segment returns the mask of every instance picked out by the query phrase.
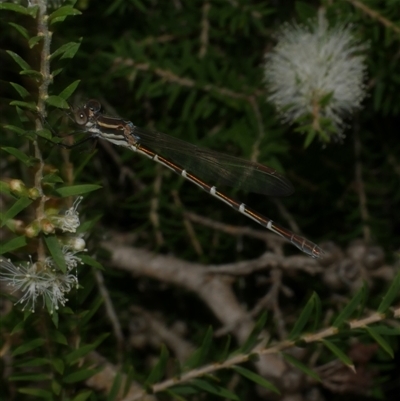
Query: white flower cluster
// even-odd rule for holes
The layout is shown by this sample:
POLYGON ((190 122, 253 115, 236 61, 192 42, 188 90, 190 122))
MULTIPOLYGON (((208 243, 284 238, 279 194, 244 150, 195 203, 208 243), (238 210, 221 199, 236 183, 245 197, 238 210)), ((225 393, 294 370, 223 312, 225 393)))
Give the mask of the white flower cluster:
POLYGON ((78 283, 77 277, 73 274, 67 273, 65 274, 47 265, 43 268, 39 268, 38 264, 30 261, 27 266, 22 265, 16 266, 9 260, 0 257, 0 281, 6 282, 8 286, 14 287, 12 293, 19 291, 23 293, 21 297, 16 303, 25 304, 23 310, 28 306, 33 313, 37 299, 42 296, 44 304, 47 300, 52 312, 59 309, 60 303, 63 307, 68 300, 65 295, 71 291, 73 287, 77 287, 78 283))
POLYGON ((361 53, 367 47, 358 42, 354 37, 350 26, 341 24, 330 28, 322 12, 313 26, 306 26, 295 24, 286 24, 277 35, 278 42, 276 46, 265 58, 265 79, 269 93, 268 100, 276 106, 284 121, 293 122, 300 118, 309 116, 314 123, 318 119, 328 119, 339 135, 343 129, 343 118, 348 114, 360 108, 361 102, 365 96, 365 89, 364 81, 366 73, 365 58, 361 53))
MULTIPOLYGON (((32 312, 34 312, 37 299, 41 297, 52 313, 59 309, 59 305, 64 306, 68 300, 66 296, 73 288, 78 286, 78 277, 70 272, 77 268, 79 264, 83 264, 82 260, 76 254, 79 252, 86 251, 84 239, 79 236, 68 236, 59 240, 63 243, 62 252, 67 269, 65 273, 60 270, 52 257, 48 257, 42 262, 30 262, 16 266, 10 260, 0 257, 0 280, 13 288, 12 293, 17 291, 22 292, 22 296, 16 303, 24 304, 24 309, 28 306, 32 312)), ((59 227, 62 231, 75 232, 80 224, 79 215, 77 209, 83 197, 77 198, 72 207, 63 214, 49 217, 55 226, 59 227)))
MULTIPOLYGON (((27 7, 32 7, 36 5, 37 5, 37 1, 31 0, 13 0, 13 3, 21 5, 27 7)), ((66 0, 48 0, 47 3, 49 7, 57 8, 61 6, 61 4, 66 0)), ((10 1, 8 0, 0 0, 0 4, 2 2, 10 1)))
POLYGON ((84 197, 78 197, 74 202, 71 208, 66 211, 64 215, 49 216, 50 221, 55 225, 53 226, 60 228, 64 232, 70 232, 74 233, 80 224, 79 215, 77 209, 83 198, 84 197))

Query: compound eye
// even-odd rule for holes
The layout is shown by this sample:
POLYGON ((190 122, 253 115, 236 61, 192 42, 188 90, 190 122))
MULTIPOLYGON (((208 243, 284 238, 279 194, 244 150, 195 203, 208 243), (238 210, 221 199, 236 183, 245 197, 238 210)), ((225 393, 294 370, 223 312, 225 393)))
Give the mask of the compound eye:
POLYGON ((78 125, 82 125, 82 126, 86 124, 88 120, 88 118, 86 114, 81 110, 77 110, 74 114, 75 121, 78 125))
POLYGON ((96 100, 92 99, 87 102, 85 107, 93 114, 96 114, 101 112, 102 108, 102 106, 100 102, 96 100))

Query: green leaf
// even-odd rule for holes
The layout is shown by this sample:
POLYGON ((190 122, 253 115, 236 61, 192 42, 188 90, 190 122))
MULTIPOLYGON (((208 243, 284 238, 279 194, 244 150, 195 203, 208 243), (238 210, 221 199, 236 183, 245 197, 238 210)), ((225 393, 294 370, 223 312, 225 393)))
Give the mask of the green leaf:
POLYGON ((21 135, 21 136, 26 134, 26 130, 23 129, 19 127, 12 125, 5 125, 4 128, 16 133, 17 135, 21 135))
POLYGON ((63 382, 71 384, 71 383, 75 383, 84 381, 93 376, 99 372, 103 369, 101 366, 100 368, 94 369, 84 369, 76 371, 70 374, 63 377, 63 382))
POLYGON ((65 362, 70 366, 78 362, 82 358, 95 349, 110 335, 107 333, 104 334, 100 335, 95 342, 91 344, 87 344, 71 352, 65 356, 65 362))
POLYGON ((378 326, 374 326, 374 330, 380 334, 387 336, 400 336, 400 327, 389 327, 381 325, 376 325, 378 326))
POLYGON ((1 147, 1 149, 14 156, 15 157, 27 166, 31 166, 35 164, 35 159, 28 156, 24 153, 17 149, 12 147, 1 147))
POLYGON ((59 94, 59 97, 64 98, 62 99, 67 100, 74 92, 78 86, 80 82, 80 80, 77 80, 72 83, 59 94))
POLYGON ((355 310, 362 304, 366 297, 367 293, 367 289, 365 283, 364 284, 357 292, 351 300, 345 307, 333 323, 333 326, 338 328, 351 317, 355 310))
POLYGON ((259 375, 251 371, 240 366, 233 366, 232 369, 248 379, 266 388, 271 391, 275 392, 276 394, 280 394, 280 390, 276 387, 270 382, 265 379, 259 375))
POLYGON ((124 370, 125 377, 124 384, 125 384, 122 392, 122 396, 125 397, 128 393, 131 387, 131 383, 135 380, 135 372, 133 367, 130 363, 124 370))
POLYGON ((74 401, 86 401, 93 393, 93 391, 91 390, 85 390, 80 393, 75 397, 71 400, 74 401))
POLYGON ((50 374, 46 374, 44 373, 42 374, 15 374, 10 377, 9 380, 16 381, 35 381, 40 382, 50 380, 51 378, 50 374))
POLYGON ((45 302, 45 304, 49 314, 50 314, 51 318, 52 321, 55 327, 58 328, 59 319, 59 315, 57 310, 55 310, 53 301, 50 298, 47 294, 44 296, 45 302))
POLYGON ((38 82, 42 80, 42 76, 41 73, 35 70, 29 69, 30 70, 26 70, 20 71, 20 75, 31 77, 33 79, 37 80, 38 82))
POLYGON ((210 326, 207 331, 203 340, 201 347, 200 347, 196 350, 194 352, 188 359, 185 363, 185 368, 188 369, 192 369, 197 367, 203 364, 205 361, 209 352, 212 343, 213 333, 212 327, 210 326))
POLYGON ((52 24, 56 22, 60 22, 64 21, 67 16, 74 15, 80 15, 81 13, 80 11, 76 9, 71 6, 63 6, 58 9, 51 14, 50 13, 49 19, 49 23, 52 24))
POLYGON ((29 39, 29 35, 27 29, 24 27, 18 24, 12 23, 14 22, 9 22, 8 24, 16 29, 24 38, 28 40, 29 39))
POLYGON ((318 381, 322 382, 321 381, 320 377, 311 369, 289 354, 285 353, 281 353, 285 360, 286 360, 292 365, 315 380, 318 381))
POLYGON ((52 365, 59 374, 63 374, 64 372, 65 366, 63 360, 59 358, 53 358, 51 361, 52 365))
POLYGON ((312 326, 311 330, 314 332, 317 331, 318 327, 319 327, 322 313, 322 306, 320 297, 315 292, 314 305, 314 310, 312 322, 312 326))
POLYGON ((389 308, 393 303, 394 300, 399 296, 400 292, 400 270, 395 277, 389 289, 383 298, 383 299, 378 308, 378 313, 386 313, 389 308))
POLYGON ((13 196, 10 191, 10 188, 8 183, 1 181, 0 182, 0 192, 2 192, 8 195, 9 195, 13 196))
POLYGON ((79 185, 63 187, 56 189, 56 192, 59 196, 63 197, 80 195, 86 193, 94 191, 103 188, 99 185, 93 184, 85 184, 83 185, 79 185))
POLYGON ((13 366, 24 367, 38 367, 43 366, 49 364, 49 360, 46 358, 33 358, 35 359, 30 359, 27 361, 23 360, 25 361, 17 363, 15 362, 14 361, 13 366))
POLYGON ((16 83, 10 82, 10 84, 18 93, 21 97, 23 99, 30 96, 30 94, 25 88, 20 85, 16 83))
POLYGON ((237 395, 222 387, 218 386, 213 383, 210 383, 204 380, 199 379, 195 379, 190 382, 190 383, 194 385, 196 387, 211 394, 212 394, 225 398, 237 401, 240 401, 237 395))
POLYGON ((121 373, 119 372, 115 375, 112 386, 109 392, 107 397, 107 401, 114 401, 118 399, 117 397, 120 392, 121 387, 123 379, 121 373))
POLYGON ((62 69, 64 68, 59 68, 52 71, 53 78, 54 77, 55 77, 64 70, 62 69))
POLYGON ((11 51, 7 50, 6 52, 12 57, 15 62, 19 65, 22 70, 29 70, 31 69, 30 65, 17 54, 11 51))
POLYGON ((249 352, 258 344, 259 340, 259 336, 265 326, 267 318, 267 312, 264 312, 260 317, 256 323, 252 331, 247 339, 243 345, 242 345, 238 351, 238 353, 245 353, 245 354, 249 352))
POLYGON ((199 366, 200 365, 205 363, 209 354, 210 349, 212 344, 213 334, 213 330, 211 326, 209 326, 206 333, 201 346, 200 348, 200 352, 198 362, 199 366))
POLYGON ((364 328, 369 334, 381 347, 391 358, 394 358, 394 354, 393 350, 389 344, 375 329, 371 327, 365 326, 364 328))
POLYGON ((28 388, 20 387, 19 389, 18 387, 18 392, 22 394, 25 394, 41 398, 48 400, 51 400, 52 398, 52 393, 49 391, 41 389, 33 388, 28 388))
POLYGON ((300 336, 308 322, 317 302, 317 297, 316 293, 312 293, 314 294, 312 295, 303 309, 290 334, 289 335, 289 339, 291 340, 295 340, 300 336))
POLYGON ((42 183, 62 183, 63 181, 63 180, 59 175, 55 174, 48 174, 44 176, 42 180, 42 183))
POLYGON ((59 108, 65 109, 69 109, 69 106, 67 102, 61 97, 52 95, 53 96, 49 96, 46 100, 46 103, 52 106, 59 108))
POLYGON ((63 345, 67 345, 68 343, 67 339, 64 334, 59 331, 53 331, 52 333, 51 331, 50 337, 52 340, 52 341, 63 345))
POLYGON ((320 340, 337 358, 341 360, 341 362, 347 366, 354 372, 355 372, 355 368, 353 363, 352 362, 349 357, 342 352, 337 346, 330 341, 325 339, 320 340))
POLYGON ((22 247, 26 245, 26 237, 24 236, 21 236, 14 238, 5 243, 6 244, 2 243, 0 246, 0 255, 1 255, 5 253, 13 251, 22 247))
POLYGON ((61 394, 62 386, 57 380, 53 379, 51 383, 51 388, 54 394, 59 395, 61 394))
MULTIPOLYGON (((85 324, 89 322, 94 315, 103 303, 103 299, 101 297, 97 297, 92 303, 89 309, 89 310, 83 312, 81 316, 80 315, 80 320, 81 324, 85 324)), ((87 292, 86 297, 80 293, 81 297, 81 299, 83 299, 87 298, 89 294, 87 292)), ((85 285, 85 291, 87 286, 86 287, 85 285)))
MULTIPOLYGON (((66 59, 73 58, 78 50, 80 46, 80 42, 70 42, 65 44, 58 48, 55 52, 51 54, 51 60, 61 55, 61 59, 66 59)), ((53 74, 54 76, 54 71, 53 74)))
POLYGON ((53 136, 50 130, 45 128, 43 129, 39 129, 41 130, 35 131, 35 133, 36 135, 42 137, 46 139, 51 140, 53 139, 53 136))
POLYGON ((38 338, 34 340, 32 340, 18 347, 12 352, 12 356, 15 357, 15 356, 24 354, 42 346, 45 342, 45 338, 38 338))
POLYGON ((182 398, 181 395, 186 396, 188 396, 198 394, 199 390, 193 386, 189 384, 179 384, 181 385, 176 385, 165 391, 165 393, 166 393, 172 396, 180 401, 187 401, 187 399, 186 398, 182 398))
POLYGON ((103 266, 97 261, 90 256, 88 255, 83 254, 79 256, 83 263, 87 265, 91 266, 99 270, 103 271, 105 270, 103 266))
POLYGON ((11 334, 12 335, 14 334, 23 332, 25 329, 25 321, 21 321, 12 329, 11 334))
POLYGON ((9 220, 13 218, 19 213, 26 208, 32 203, 32 200, 24 197, 19 199, 3 214, 2 218, 2 222, 0 226, 1 227, 5 225, 8 221, 9 220))
POLYGON ((93 391, 91 390, 84 390, 72 399, 72 401, 86 401, 93 393, 93 391))
POLYGON ((221 352, 218 356, 216 360, 221 363, 225 361, 228 358, 230 346, 231 344, 231 336, 229 335, 226 336, 226 341, 223 347, 221 347, 222 351, 221 352))
POLYGON ((1 3, 0 6, 0 11, 3 10, 7 10, 12 11, 26 15, 28 15, 30 14, 27 8, 17 4, 11 3, 1 3))
POLYGON ((168 349, 164 346, 166 345, 162 345, 161 350, 160 357, 157 363, 152 370, 149 375, 145 382, 145 386, 150 386, 155 383, 159 381, 164 377, 167 363, 168 362, 169 354, 168 349))
POLYGON ((63 273, 67 273, 67 267, 64 254, 63 254, 60 246, 56 236, 52 235, 47 235, 49 236, 44 236, 44 239, 52 257, 53 257, 54 261, 57 266, 63 273))
POLYGON ((35 112, 37 111, 37 107, 36 107, 35 103, 31 102, 15 101, 11 101, 10 104, 12 106, 17 106, 19 107, 26 108, 35 112))
POLYGON ((63 54, 60 59, 72 59, 78 51, 80 47, 82 39, 81 37, 79 41, 80 42, 71 42, 68 44, 66 45, 69 45, 67 49, 65 49, 63 54))
POLYGON ((31 49, 37 44, 41 41, 43 40, 44 36, 34 36, 29 39, 28 44, 29 48, 31 48, 31 49))

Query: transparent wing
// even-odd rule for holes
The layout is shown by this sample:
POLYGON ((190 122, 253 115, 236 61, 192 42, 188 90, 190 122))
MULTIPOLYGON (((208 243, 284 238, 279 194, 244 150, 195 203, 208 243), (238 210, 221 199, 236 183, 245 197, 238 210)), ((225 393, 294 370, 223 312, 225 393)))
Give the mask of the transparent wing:
POLYGON ((263 194, 271 196, 286 196, 294 193, 294 188, 289 180, 272 168, 263 165, 196 146, 160 132, 135 127, 132 133, 141 145, 148 147, 162 156, 167 158, 174 162, 184 169, 210 184, 215 186, 224 185, 251 192, 263 194))

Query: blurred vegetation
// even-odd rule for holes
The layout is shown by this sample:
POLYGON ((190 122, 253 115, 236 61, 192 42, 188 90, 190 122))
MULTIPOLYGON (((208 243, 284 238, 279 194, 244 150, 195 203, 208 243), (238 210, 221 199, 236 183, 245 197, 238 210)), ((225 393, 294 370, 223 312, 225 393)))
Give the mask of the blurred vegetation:
MULTIPOLYGON (((178 0, 168 1, 146 0, 78 0, 74 7, 82 13, 52 25, 52 51, 72 42, 81 44, 73 58, 56 58, 51 65, 53 72, 60 69, 48 91, 56 96, 73 81, 80 80, 79 87, 68 101, 79 106, 92 97, 99 99, 109 114, 122 117, 138 126, 154 129, 195 144, 268 165, 285 174, 296 188, 295 194, 276 203, 263 196, 227 189, 228 193, 263 214, 289 227, 295 222, 305 236, 319 244, 330 241, 345 251, 353 240, 359 239, 384 249, 386 263, 396 263, 400 249, 400 143, 399 139, 400 81, 399 41, 400 37, 399 1, 334 1, 178 0), (304 147, 304 137, 295 131, 296 126, 282 125, 273 106, 266 102, 267 92, 263 82, 263 57, 275 44, 274 33, 281 24, 294 19, 302 23, 315 16, 319 7, 325 7, 329 22, 347 21, 353 25, 357 37, 368 43, 368 96, 360 112, 349 119, 344 140, 326 144, 316 139, 309 147, 304 147), (364 194, 366 203, 360 206, 364 194)), ((88 222, 90 235, 86 239, 89 254, 109 268, 109 254, 98 245, 116 237, 128 237, 133 246, 211 266, 256 258, 268 250, 269 243, 244 235, 237 236, 192 222, 200 248, 196 248, 186 229, 184 211, 229 225, 262 228, 171 172, 128 150, 93 141, 67 152, 43 139, 39 139, 45 162, 59 169, 62 177, 70 162, 73 166, 73 184, 101 184, 101 189, 86 196, 80 207, 81 219, 88 222)), ((106 268, 107 287, 126 334, 130 321, 128 309, 132 303, 162 314, 167 322, 184 321, 193 343, 200 344, 209 325, 219 326, 217 320, 197 298, 169 285, 144 277, 133 280, 129 274, 106 268)), ((24 86, 36 102, 38 90, 34 80, 19 73, 19 68, 5 50, 17 53, 35 69, 40 69, 41 46, 29 48, 27 41, 10 22, 24 26, 31 37, 37 32, 34 18, 7 10, 0 10, 0 109, 1 121, 0 146, 15 147, 28 154, 30 142, 3 127, 11 124, 34 130, 35 113, 18 110, 8 104, 19 97, 9 82, 24 86)), ((301 273, 285 277, 285 283, 293 290, 294 298, 282 298, 281 309, 289 308, 295 318, 296 311, 315 289, 322 298, 330 294, 321 282, 301 273)), ((268 272, 236 279, 235 288, 238 298, 250 308, 264 293, 268 272)), ((88 309, 97 298, 92 271, 86 269, 79 273, 84 295, 69 296, 71 309, 88 309)), ((393 387, 398 393, 399 364, 379 357, 375 362, 389 385, 373 394, 378 398, 389 399, 393 387)), ((18 178, 32 184, 32 172, 2 150, 0 158, 1 178, 18 178)), ((65 135, 75 130, 72 121, 58 109, 50 106, 45 124, 58 135, 65 135)), ((99 334, 111 331, 100 306, 96 321, 85 326, 84 341, 93 343, 99 334)), ((125 363, 134 365, 137 379, 147 370, 147 353, 160 354, 146 348, 127 355, 125 363)), ((241 399, 263 399, 249 383, 240 384, 237 393, 241 399)), ((99 351, 114 362, 113 340, 108 338, 99 351)), ((295 255, 300 252, 289 244, 284 247, 286 255, 295 255)), ((378 306, 381 293, 373 293, 372 308, 378 306)), ((326 399, 339 399, 338 394, 325 392, 326 399)), ((10 327, 18 320, 9 318, 10 327)), ((76 134, 75 139, 83 138, 85 134, 76 134)), ((72 144, 72 137, 66 137, 66 142, 72 144)), ((6 209, 7 198, 0 205, 6 209)), ((396 349, 398 341, 390 344, 396 349)))

